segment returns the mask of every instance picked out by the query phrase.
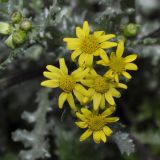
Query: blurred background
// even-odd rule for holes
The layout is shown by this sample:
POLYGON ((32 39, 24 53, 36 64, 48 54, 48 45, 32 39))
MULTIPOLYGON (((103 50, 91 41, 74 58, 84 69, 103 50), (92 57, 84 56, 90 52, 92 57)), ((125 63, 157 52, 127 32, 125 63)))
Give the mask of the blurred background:
POLYGON ((54 160, 139 160, 160 160, 160 0, 56 0, 29 0, 25 1, 21 0, 0 0, 0 22, 10 22, 10 16, 13 12, 18 10, 22 12, 26 17, 31 19, 33 27, 28 35, 28 39, 24 44, 13 49, 8 48, 4 43, 6 36, 0 34, 0 160, 33 160, 37 159, 54 160), (131 73, 133 77, 130 81, 127 81, 128 89, 122 92, 122 97, 116 101, 117 105, 116 115, 120 117, 120 123, 112 127, 115 131, 108 143, 98 145, 93 143, 91 139, 83 143, 79 142, 79 137, 82 132, 74 124, 75 118, 66 106, 63 110, 59 110, 57 104, 57 97, 59 94, 59 90, 54 91, 49 89, 45 89, 40 86, 40 82, 44 79, 42 74, 47 64, 58 66, 58 59, 64 56, 70 71, 76 67, 70 60, 70 53, 63 42, 64 37, 75 37, 75 26, 81 26, 84 20, 88 20, 92 30, 103 30, 107 33, 113 33, 117 35, 117 40, 124 40, 126 45, 125 54, 138 53, 138 58, 135 63, 140 67, 138 71, 131 73))

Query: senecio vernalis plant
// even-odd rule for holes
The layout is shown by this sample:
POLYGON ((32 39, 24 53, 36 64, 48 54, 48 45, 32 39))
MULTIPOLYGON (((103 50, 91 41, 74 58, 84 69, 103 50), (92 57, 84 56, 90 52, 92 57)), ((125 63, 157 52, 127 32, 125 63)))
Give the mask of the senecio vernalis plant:
POLYGON ((110 117, 111 114, 115 112, 116 108, 115 98, 120 98, 121 94, 118 89, 127 89, 127 85, 120 82, 122 77, 127 79, 131 79, 131 76, 128 72, 128 70, 137 70, 138 68, 136 64, 132 63, 137 57, 137 55, 133 54, 123 57, 124 47, 124 41, 114 42, 110 39, 117 37, 113 34, 107 34, 103 31, 96 31, 92 34, 90 34, 90 29, 87 21, 85 21, 82 28, 80 27, 76 27, 76 34, 77 38, 64 38, 64 42, 66 42, 68 49, 72 51, 71 56, 72 61, 78 63, 78 68, 70 73, 68 73, 68 69, 65 62, 64 58, 59 58, 59 68, 51 65, 47 65, 46 67, 48 71, 44 71, 43 75, 50 80, 42 81, 41 85, 45 87, 54 88, 60 88, 61 92, 58 99, 58 105, 61 109, 64 105, 65 101, 67 101, 69 105, 76 115, 79 121, 75 122, 78 127, 86 131, 80 136, 80 142, 85 140, 92 135, 94 142, 99 143, 102 141, 107 143, 107 139, 112 133, 112 129, 107 125, 118 121, 120 119, 117 117, 110 117), (100 65, 104 68, 105 72, 103 75, 98 73, 95 69, 95 65, 100 65), (105 50, 114 47, 116 47, 116 51, 110 53, 105 50), (81 107, 77 107, 75 99, 79 102, 81 107))

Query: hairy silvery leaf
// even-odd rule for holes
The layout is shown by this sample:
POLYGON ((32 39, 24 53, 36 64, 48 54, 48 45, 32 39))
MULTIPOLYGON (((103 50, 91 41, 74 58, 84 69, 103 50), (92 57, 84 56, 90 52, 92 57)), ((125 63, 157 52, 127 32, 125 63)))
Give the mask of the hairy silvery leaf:
POLYGON ((45 89, 43 89, 38 92, 36 102, 37 100, 38 105, 38 109, 33 113, 30 113, 25 111, 22 116, 22 118, 26 120, 29 123, 35 123, 34 127, 32 131, 22 130, 19 129, 15 131, 12 135, 13 140, 16 141, 21 141, 24 145, 25 148, 29 148, 30 149, 20 151, 19 155, 22 160, 33 160, 41 158, 50 157, 50 155, 48 151, 49 146, 48 141, 45 137, 48 133, 48 129, 49 129, 46 123, 46 115, 49 110, 50 102, 48 98, 48 94, 49 90, 45 89))
POLYGON ((125 154, 129 155, 135 151, 135 146, 132 139, 131 139, 129 134, 128 133, 124 133, 124 132, 119 131, 115 133, 112 137, 113 140, 117 145, 121 153, 122 154, 127 153, 125 154))

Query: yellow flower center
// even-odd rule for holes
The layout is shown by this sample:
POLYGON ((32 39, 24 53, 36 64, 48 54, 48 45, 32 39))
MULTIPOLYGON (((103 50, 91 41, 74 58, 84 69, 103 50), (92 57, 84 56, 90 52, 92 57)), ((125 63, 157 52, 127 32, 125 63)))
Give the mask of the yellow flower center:
POLYGON ((99 43, 98 43, 96 38, 92 35, 88 35, 90 36, 86 37, 82 40, 81 47, 82 52, 86 54, 93 54, 99 47, 99 43))
POLYGON ((60 87, 60 88, 66 92, 72 92, 73 88, 74 89, 76 82, 71 76, 67 75, 62 79, 61 79, 59 83, 60 87))
POLYGON ((92 115, 92 116, 88 118, 88 123, 87 121, 88 125, 88 129, 89 128, 93 131, 95 131, 102 130, 105 125, 106 125, 106 121, 105 118, 100 115, 92 115))
POLYGON ((106 93, 110 87, 110 83, 112 82, 108 81, 110 80, 105 77, 99 76, 98 75, 95 79, 94 83, 94 87, 95 91, 102 93, 106 93))
POLYGON ((110 59, 110 68, 115 72, 120 73, 124 71, 125 69, 125 63, 123 59, 124 58, 119 57, 121 58, 117 57, 114 57, 110 59))

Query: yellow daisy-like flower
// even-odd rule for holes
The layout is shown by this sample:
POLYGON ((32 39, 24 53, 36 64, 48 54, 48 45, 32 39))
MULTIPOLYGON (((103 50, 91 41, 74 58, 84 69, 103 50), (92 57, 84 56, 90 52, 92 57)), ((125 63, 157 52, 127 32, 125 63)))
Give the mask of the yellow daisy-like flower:
POLYGON ((63 58, 62 57, 59 61, 60 69, 56 67, 51 65, 47 65, 46 68, 49 70, 42 73, 46 78, 50 79, 42 82, 41 85, 46 87, 53 88, 59 88, 63 91, 60 95, 58 101, 59 108, 62 108, 65 101, 67 100, 70 106, 73 110, 76 110, 75 102, 74 101, 73 94, 71 93, 75 93, 74 94, 79 101, 82 101, 84 95, 80 94, 79 90, 84 90, 84 93, 87 94, 87 93, 82 85, 78 83, 78 82, 82 80, 86 74, 88 74, 89 69, 85 69, 79 68, 71 73, 69 76, 68 71, 68 69, 63 58))
POLYGON ((102 60, 98 61, 97 60, 97 64, 101 64, 101 65, 109 67, 109 69, 106 73, 105 75, 107 76, 111 76, 118 82, 119 82, 119 78, 121 75, 127 78, 127 79, 131 79, 131 75, 127 72, 125 71, 128 70, 137 70, 138 68, 136 64, 132 63, 131 62, 135 60, 137 57, 137 55, 135 54, 129 55, 125 57, 122 57, 124 50, 124 43, 122 40, 120 43, 119 41, 117 48, 116 53, 112 53, 110 57, 110 60, 107 55, 107 54, 102 57, 102 60))
POLYGON ((92 34, 90 34, 90 29, 87 21, 86 20, 83 24, 83 28, 77 27, 76 28, 76 34, 77 38, 64 38, 64 40, 67 44, 69 50, 73 50, 75 51, 71 54, 71 58, 74 62, 77 56, 78 57, 79 55, 78 63, 79 61, 79 65, 85 67, 92 66, 93 60, 93 56, 99 56, 103 57, 106 54, 104 50, 105 49, 117 46, 117 43, 108 41, 110 39, 115 37, 115 35, 113 34, 108 34, 106 35, 104 31, 96 31, 92 34))
POLYGON ((81 110, 81 114, 80 112, 76 112, 76 115, 81 121, 76 122, 76 125, 81 128, 83 129, 87 128, 87 130, 81 135, 80 140, 80 141, 84 141, 85 140, 93 134, 93 139, 95 142, 96 143, 100 143, 101 139, 104 143, 107 141, 106 135, 107 137, 110 136, 112 134, 112 130, 107 126, 107 124, 115 122, 116 122, 120 119, 117 117, 107 117, 110 115, 115 111, 115 107, 111 107, 107 109, 102 113, 100 115, 98 112, 94 111, 92 112, 86 108, 82 108, 81 110))
POLYGON ((90 98, 91 96, 91 100, 93 100, 93 106, 94 110, 98 110, 99 108, 104 109, 106 105, 105 103, 106 101, 111 105, 115 105, 115 102, 113 97, 119 98, 121 95, 119 91, 115 88, 120 88, 127 89, 127 85, 126 85, 122 83, 115 82, 112 78, 108 77, 102 76, 96 73, 96 71, 92 69, 90 72, 91 75, 86 76, 86 78, 82 80, 81 81, 82 84, 88 87, 89 87, 88 94, 90 98))

